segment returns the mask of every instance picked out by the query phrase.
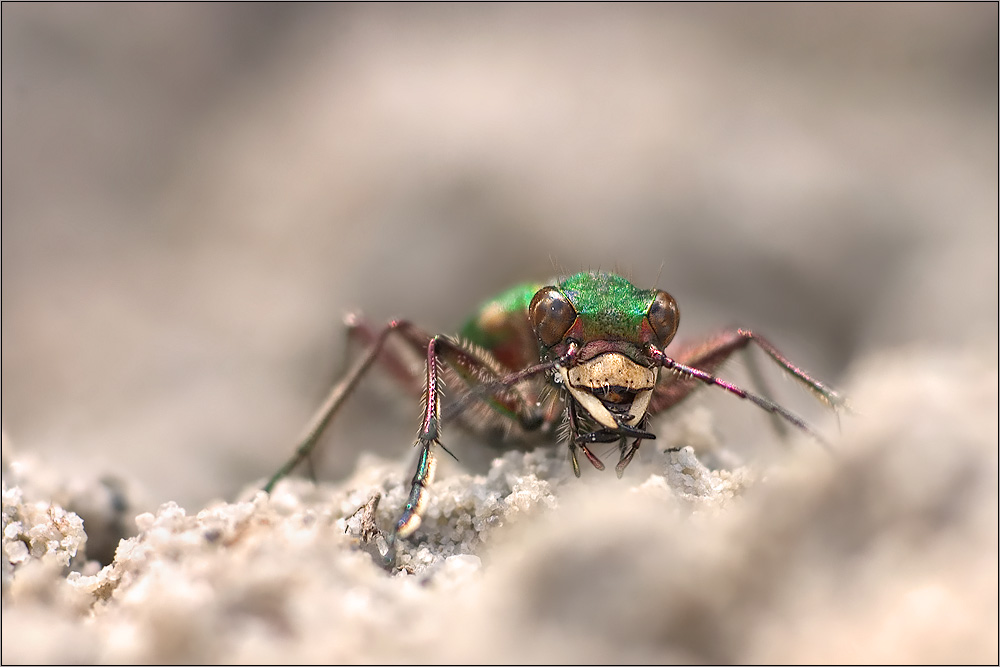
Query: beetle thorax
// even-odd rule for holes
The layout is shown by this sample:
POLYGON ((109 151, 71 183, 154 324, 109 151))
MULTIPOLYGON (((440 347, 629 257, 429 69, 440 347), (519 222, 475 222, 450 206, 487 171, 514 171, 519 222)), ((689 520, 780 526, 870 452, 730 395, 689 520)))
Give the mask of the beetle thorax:
POLYGON ((593 419, 608 429, 616 429, 621 425, 638 426, 647 410, 656 381, 656 370, 636 363, 623 354, 616 352, 608 352, 568 368, 559 368, 562 382, 572 396, 589 414, 593 419))

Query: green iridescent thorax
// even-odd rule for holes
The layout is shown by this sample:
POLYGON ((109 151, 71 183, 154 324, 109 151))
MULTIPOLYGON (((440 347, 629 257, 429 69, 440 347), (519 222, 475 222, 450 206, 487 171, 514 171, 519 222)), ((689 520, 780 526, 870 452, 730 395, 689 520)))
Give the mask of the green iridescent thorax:
POLYGON ((572 303, 576 311, 584 342, 595 340, 618 340, 639 343, 643 320, 655 296, 655 290, 640 290, 620 276, 608 273, 580 273, 560 283, 558 287, 572 303))

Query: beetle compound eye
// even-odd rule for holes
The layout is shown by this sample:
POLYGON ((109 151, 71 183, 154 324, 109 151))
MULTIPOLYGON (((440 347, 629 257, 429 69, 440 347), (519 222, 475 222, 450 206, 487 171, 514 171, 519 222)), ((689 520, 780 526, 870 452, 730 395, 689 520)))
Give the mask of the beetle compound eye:
POLYGON ((647 318, 662 347, 666 346, 672 339, 676 333, 679 323, 679 312, 676 302, 672 296, 663 291, 657 291, 655 296, 647 312, 647 318))
POLYGON ((565 295, 553 287, 546 287, 538 291, 533 298, 529 308, 529 312, 532 325, 538 337, 545 346, 552 346, 560 341, 576 319, 576 312, 573 306, 565 295))

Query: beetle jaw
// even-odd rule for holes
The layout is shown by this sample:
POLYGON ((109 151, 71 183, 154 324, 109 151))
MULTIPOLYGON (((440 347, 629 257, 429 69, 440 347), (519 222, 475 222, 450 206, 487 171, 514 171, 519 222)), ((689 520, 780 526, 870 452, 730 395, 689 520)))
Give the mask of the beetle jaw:
POLYGON ((574 400, 582 406, 592 418, 607 429, 616 430, 622 425, 634 427, 640 424, 647 411, 657 379, 657 370, 636 363, 621 353, 608 352, 568 368, 561 366, 557 368, 560 378, 574 400))

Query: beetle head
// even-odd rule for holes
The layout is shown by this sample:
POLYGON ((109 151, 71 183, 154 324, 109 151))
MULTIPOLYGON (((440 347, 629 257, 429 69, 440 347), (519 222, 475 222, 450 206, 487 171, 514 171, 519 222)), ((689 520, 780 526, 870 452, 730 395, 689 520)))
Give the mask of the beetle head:
POLYGON ((539 344, 542 359, 558 358, 574 345, 577 351, 568 365, 556 367, 559 379, 575 401, 597 422, 607 429, 615 430, 622 426, 637 427, 643 420, 657 380, 658 366, 654 350, 662 351, 675 335, 679 321, 679 314, 675 300, 663 290, 639 290, 619 275, 599 273, 582 273, 556 285, 543 287, 536 293, 529 306, 528 315, 539 344))

